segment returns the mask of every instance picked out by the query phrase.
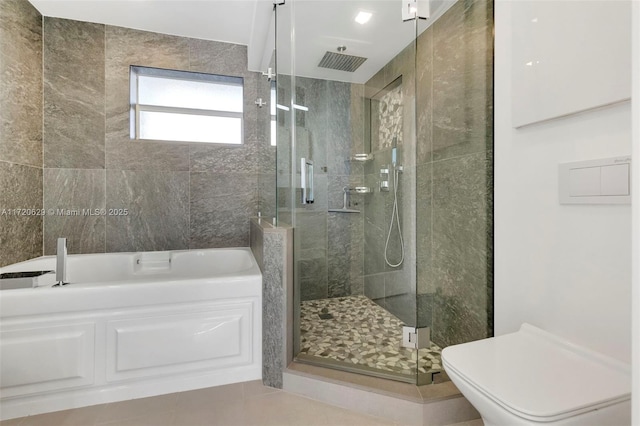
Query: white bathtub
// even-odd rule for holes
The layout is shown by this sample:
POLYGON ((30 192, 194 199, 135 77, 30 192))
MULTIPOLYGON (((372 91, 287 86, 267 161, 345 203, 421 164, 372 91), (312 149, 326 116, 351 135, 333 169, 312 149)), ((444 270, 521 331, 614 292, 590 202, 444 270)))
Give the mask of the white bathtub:
MULTIPOLYGON (((68 256, 67 286, 53 287, 53 276, 40 281, 39 288, 0 290, 0 419, 175 392, 261 378, 261 274, 249 248, 183 251, 78 255, 68 256)), ((48 256, 0 268, 0 273, 55 269, 55 257, 48 256)))

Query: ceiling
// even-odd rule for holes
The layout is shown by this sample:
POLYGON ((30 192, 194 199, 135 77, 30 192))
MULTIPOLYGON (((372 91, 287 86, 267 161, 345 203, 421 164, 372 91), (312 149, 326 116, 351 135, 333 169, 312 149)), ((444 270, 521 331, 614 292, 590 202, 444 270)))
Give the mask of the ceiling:
MULTIPOLYGON (((402 0, 287 0, 284 5, 278 7, 278 62, 291 68, 291 52, 295 51, 295 75, 341 81, 365 82, 415 38, 414 21, 402 22, 401 12, 402 0), (316 67, 326 51, 336 51, 338 46, 347 46, 345 53, 368 58, 355 73, 316 67), (373 13, 369 23, 359 24, 353 20, 360 10, 373 13), (295 24, 295 43, 290 42, 291 21, 295 24)), ((269 0, 29 0, 45 16, 78 20, 181 36, 247 45, 249 68, 254 71, 266 71, 274 44, 274 31, 273 2, 269 0)), ((431 19, 419 22, 421 32, 457 0, 431 0, 431 19)))

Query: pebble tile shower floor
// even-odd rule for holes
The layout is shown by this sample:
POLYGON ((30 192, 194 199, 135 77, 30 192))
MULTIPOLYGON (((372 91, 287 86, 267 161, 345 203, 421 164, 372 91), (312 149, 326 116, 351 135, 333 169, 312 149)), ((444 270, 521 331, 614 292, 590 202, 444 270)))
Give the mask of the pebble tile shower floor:
POLYGON ((351 367, 367 367, 389 373, 413 376, 416 372, 423 373, 442 370, 441 363, 441 348, 432 343, 429 349, 417 350, 401 347, 403 322, 365 296, 349 296, 345 297, 305 301, 301 303, 301 354, 350 364, 351 367))

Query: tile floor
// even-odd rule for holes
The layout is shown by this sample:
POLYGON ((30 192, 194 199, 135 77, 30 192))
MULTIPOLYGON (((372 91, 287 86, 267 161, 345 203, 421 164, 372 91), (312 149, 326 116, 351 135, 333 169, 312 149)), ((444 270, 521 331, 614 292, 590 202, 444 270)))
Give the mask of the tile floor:
POLYGON ((301 353, 305 355, 349 363, 351 367, 362 366, 396 374, 414 376, 417 368, 420 373, 427 373, 441 370, 441 349, 432 343, 430 348, 417 350, 401 347, 403 322, 365 296, 349 296, 348 297, 314 300, 301 302, 301 353), (331 314, 331 319, 321 319, 322 314, 331 314))
MULTIPOLYGON (((368 426, 397 425, 391 421, 353 412, 279 390, 266 387, 258 381, 253 381, 204 389, 62 411, 14 419, 0 422, 0 426, 92 426, 96 425, 123 426, 191 426, 205 425, 216 426, 252 425, 261 426, 368 426)), ((461 423, 453 426, 484 426, 480 420, 461 423)))

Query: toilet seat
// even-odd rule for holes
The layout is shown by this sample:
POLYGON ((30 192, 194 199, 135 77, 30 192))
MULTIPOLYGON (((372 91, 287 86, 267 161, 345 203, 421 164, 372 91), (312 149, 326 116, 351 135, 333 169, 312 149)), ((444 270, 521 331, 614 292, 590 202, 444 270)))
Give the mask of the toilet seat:
POLYGON ((456 374, 479 392, 506 410, 519 417, 536 422, 548 422, 560 420, 629 400, 631 388, 630 367, 622 362, 573 344, 528 324, 523 324, 518 332, 497 337, 445 348, 443 352, 443 362, 445 369, 456 374))

